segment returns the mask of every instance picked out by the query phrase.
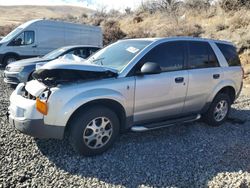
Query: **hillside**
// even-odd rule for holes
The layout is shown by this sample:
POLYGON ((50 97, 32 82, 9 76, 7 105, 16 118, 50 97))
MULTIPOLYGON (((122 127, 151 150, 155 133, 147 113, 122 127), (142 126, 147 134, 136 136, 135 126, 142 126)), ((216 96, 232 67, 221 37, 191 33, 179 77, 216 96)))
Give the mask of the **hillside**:
POLYGON ((82 14, 88 14, 94 11, 91 10, 91 9, 73 6, 0 6, 0 26, 13 25, 18 25, 28 20, 42 18, 58 18, 77 17, 81 17, 82 14))

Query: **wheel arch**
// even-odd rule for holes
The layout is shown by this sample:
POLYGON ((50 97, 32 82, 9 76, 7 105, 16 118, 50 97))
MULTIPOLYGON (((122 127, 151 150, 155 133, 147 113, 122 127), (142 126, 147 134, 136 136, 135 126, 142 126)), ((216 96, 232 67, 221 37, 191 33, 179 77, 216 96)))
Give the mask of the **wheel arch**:
POLYGON ((20 58, 20 55, 18 53, 14 52, 9 52, 3 55, 3 59, 4 59, 9 56, 14 56, 20 58))
POLYGON ((123 106, 118 101, 111 99, 95 99, 97 100, 93 100, 86 103, 77 108, 71 115, 66 124, 65 131, 67 132, 70 128, 71 123, 73 119, 83 111, 93 106, 103 106, 108 108, 112 110, 117 116, 119 120, 120 124, 120 131, 124 131, 126 128, 126 112, 123 106))
POLYGON ((228 94, 231 100, 231 104, 232 103, 235 101, 236 97, 236 91, 235 87, 236 88, 234 83, 232 82, 226 82, 228 83, 221 84, 217 86, 209 97, 205 106, 202 111, 205 112, 208 108, 214 99, 219 93, 223 93, 228 94))
POLYGON ((5 63, 7 57, 9 56, 13 56, 17 57, 18 61, 20 59, 20 55, 14 52, 8 52, 4 54, 2 60, 2 64, 3 62, 4 66, 7 66, 7 63, 5 63))

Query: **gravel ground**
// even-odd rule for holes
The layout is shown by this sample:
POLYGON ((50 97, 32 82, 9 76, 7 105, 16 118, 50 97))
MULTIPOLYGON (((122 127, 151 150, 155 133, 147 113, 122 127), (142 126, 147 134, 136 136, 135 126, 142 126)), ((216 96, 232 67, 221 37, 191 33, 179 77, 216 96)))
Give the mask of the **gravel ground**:
MULTIPOLYGON (((217 128, 209 127, 200 122, 192 123, 144 133, 127 133, 121 136, 112 149, 100 156, 88 158, 80 156, 73 152, 66 139, 62 141, 52 140, 39 140, 22 134, 11 128, 6 121, 5 115, 8 105, 8 100, 11 90, 3 82, 0 78, 0 180, 0 187, 146 187, 240 187, 250 187, 250 97, 241 95, 231 112, 229 121, 223 125, 217 128)), ((0 77, 2 76, 2 71, 0 71, 0 77)))

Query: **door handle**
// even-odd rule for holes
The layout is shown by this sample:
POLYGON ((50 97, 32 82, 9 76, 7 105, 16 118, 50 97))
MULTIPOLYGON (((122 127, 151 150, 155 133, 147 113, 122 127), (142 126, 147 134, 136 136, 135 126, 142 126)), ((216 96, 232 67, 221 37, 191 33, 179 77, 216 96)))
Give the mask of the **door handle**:
POLYGON ((214 74, 213 77, 215 79, 219 79, 220 78, 220 74, 214 74))
POLYGON ((178 83, 182 83, 184 81, 184 77, 177 77, 176 79, 175 77, 175 82, 178 83))
POLYGON ((32 48, 36 48, 37 46, 38 45, 33 45, 32 48))

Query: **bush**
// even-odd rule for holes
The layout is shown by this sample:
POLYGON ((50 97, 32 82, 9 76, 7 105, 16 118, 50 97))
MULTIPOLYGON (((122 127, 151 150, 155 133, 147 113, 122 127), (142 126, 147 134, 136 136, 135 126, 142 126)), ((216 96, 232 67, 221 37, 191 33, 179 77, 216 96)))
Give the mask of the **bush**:
POLYGON ((115 42, 120 39, 124 38, 126 35, 120 28, 120 26, 118 22, 113 20, 107 20, 109 21, 104 21, 101 26, 102 26, 103 30, 103 41, 104 45, 108 45, 109 44, 115 42))
POLYGON ((139 23, 143 21, 143 18, 140 16, 135 16, 133 19, 134 24, 135 23, 139 23))
POLYGON ((176 12, 182 4, 182 2, 178 0, 146 0, 148 1, 144 1, 139 8, 142 12, 150 12, 152 14, 158 11, 167 11, 169 13, 176 12))
POLYGON ((136 27, 135 29, 127 34, 127 38, 144 38, 155 37, 155 34, 150 32, 150 31, 147 30, 141 27, 136 27))
POLYGON ((202 9, 202 10, 206 9, 207 10, 210 6, 211 5, 210 2, 212 0, 186 0, 185 3, 185 7, 189 9, 193 9, 198 10, 202 9))
POLYGON ((14 25, 0 26, 0 36, 5 36, 9 33, 15 28, 18 26, 16 25, 12 24, 14 25))
POLYGON ((161 34, 162 37, 175 36, 187 36, 200 37, 204 32, 204 31, 200 25, 198 24, 191 25, 187 24, 181 25, 181 24, 174 27, 166 28, 165 27, 165 31, 161 34))
POLYGON ((215 26, 216 31, 220 31, 224 30, 228 28, 229 27, 224 24, 220 24, 222 23, 219 24, 215 26))
POLYGON ((220 0, 220 7, 225 11, 235 11, 239 10, 243 8, 249 9, 250 7, 250 1, 248 0, 220 0))

